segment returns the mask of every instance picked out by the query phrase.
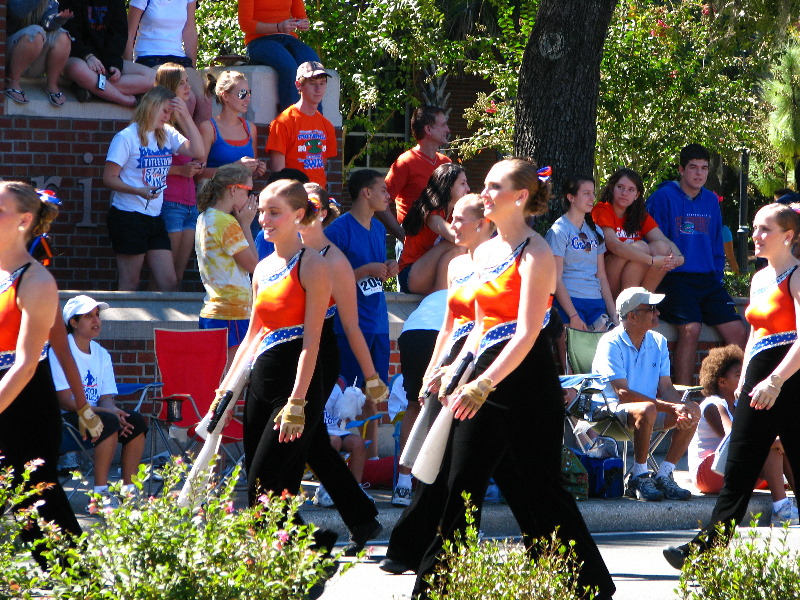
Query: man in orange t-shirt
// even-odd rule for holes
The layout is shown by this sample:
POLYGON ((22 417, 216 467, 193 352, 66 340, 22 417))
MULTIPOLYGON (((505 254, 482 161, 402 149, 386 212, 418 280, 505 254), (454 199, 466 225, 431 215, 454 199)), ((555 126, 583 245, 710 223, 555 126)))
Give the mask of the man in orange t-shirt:
POLYGON ((327 189, 325 166, 327 159, 335 157, 337 153, 336 135, 332 123, 321 114, 317 109, 325 94, 329 75, 320 62, 310 61, 300 65, 297 70, 296 84, 301 99, 281 113, 271 122, 266 148, 270 161, 270 171, 276 172, 286 168, 295 168, 301 170, 308 176, 310 180, 327 189))
POLYGON ((400 225, 408 211, 424 190, 430 177, 439 165, 451 162, 450 158, 438 152, 439 148, 447 143, 450 132, 447 122, 448 118, 443 109, 435 106, 422 106, 415 109, 410 122, 413 135, 417 142, 416 146, 400 155, 392 165, 386 177, 387 189, 395 202, 397 218, 388 210, 377 212, 375 216, 399 241, 403 241, 404 233, 400 225))

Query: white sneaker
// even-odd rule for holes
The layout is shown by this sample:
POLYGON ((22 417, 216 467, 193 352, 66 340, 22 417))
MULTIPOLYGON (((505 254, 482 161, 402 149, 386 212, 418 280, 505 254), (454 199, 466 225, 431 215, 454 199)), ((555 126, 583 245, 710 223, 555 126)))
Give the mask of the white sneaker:
POLYGON ((314 504, 320 507, 329 508, 334 507, 334 503, 332 499, 328 493, 321 484, 317 489, 313 501, 314 504))
POLYGON ((391 501, 392 506, 402 507, 409 506, 412 500, 412 489, 405 487, 398 486, 394 488, 393 495, 391 501))
POLYGON ((773 512, 771 520, 771 524, 776 527, 782 527, 784 523, 788 521, 789 526, 796 526, 800 524, 798 509, 790 499, 787 499, 778 510, 773 512))

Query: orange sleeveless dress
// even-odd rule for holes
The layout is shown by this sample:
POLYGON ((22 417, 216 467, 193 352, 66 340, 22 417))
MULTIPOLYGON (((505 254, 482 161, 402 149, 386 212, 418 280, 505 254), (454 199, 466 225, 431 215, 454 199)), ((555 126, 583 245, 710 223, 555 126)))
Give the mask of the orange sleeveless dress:
POLYGON ((791 276, 797 268, 797 265, 778 275, 776 279, 760 289, 752 290, 751 295, 751 301, 745 312, 746 318, 753 328, 753 342, 745 358, 745 365, 750 358, 763 350, 779 346, 790 345, 795 342, 797 338, 795 309, 789 286, 791 276))

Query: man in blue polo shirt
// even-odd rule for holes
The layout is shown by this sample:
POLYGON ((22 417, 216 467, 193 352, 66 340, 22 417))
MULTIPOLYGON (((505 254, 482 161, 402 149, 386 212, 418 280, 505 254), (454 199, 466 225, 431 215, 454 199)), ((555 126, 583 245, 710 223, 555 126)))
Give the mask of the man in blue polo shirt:
POLYGON ((675 465, 686 452, 699 422, 700 407, 692 401, 682 402, 682 395, 674 388, 670 375, 670 363, 666 337, 652 330, 658 325, 658 303, 664 299, 664 295, 651 293, 639 286, 622 290, 615 303, 622 325, 603 335, 598 344, 592 367, 593 372, 606 376, 609 381, 605 391, 606 396, 616 401, 616 414, 633 430, 634 444, 634 465, 625 487, 625 495, 644 500, 688 500, 692 493, 677 485, 672 476, 675 465), (672 440, 664 461, 660 464, 658 473, 652 476, 647 465, 647 454, 653 430, 673 429, 672 440))

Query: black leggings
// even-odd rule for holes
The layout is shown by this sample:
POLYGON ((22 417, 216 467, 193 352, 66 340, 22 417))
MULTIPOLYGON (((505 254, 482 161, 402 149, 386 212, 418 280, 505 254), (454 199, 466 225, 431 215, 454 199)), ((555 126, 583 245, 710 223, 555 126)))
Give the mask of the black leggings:
MULTIPOLYGON (((465 530, 466 523, 462 492, 468 492, 474 505, 480 509, 490 478, 500 465, 502 484, 498 483, 527 538, 549 537, 558 526, 561 540, 574 540, 577 559, 583 563, 578 581, 581 586, 598 586, 602 599, 613 595, 615 586, 572 496, 560 484, 564 413, 563 397, 547 339, 541 334, 521 365, 501 382, 473 419, 454 422, 440 477, 446 477, 447 492, 438 534, 427 550, 419 566, 414 593, 426 596, 428 584, 423 580, 434 572, 444 539, 453 540, 456 532, 465 530)), ((485 371, 504 346, 501 342, 488 349, 478 358, 473 379, 485 371)))
MULTIPOLYGON (((76 535, 81 535, 81 529, 58 478, 57 467, 61 437, 61 415, 50 370, 49 359, 40 361, 32 378, 19 395, 0 415, 0 453, 3 457, 0 466, 12 466, 15 474, 14 481, 19 483, 26 463, 35 459, 43 459, 44 463, 32 473, 28 486, 33 487, 40 483, 53 484, 40 494, 14 507, 15 512, 40 500, 45 500, 37 511, 44 520, 54 522, 64 531, 76 535)), ((43 532, 35 525, 22 533, 22 540, 32 542, 43 537, 43 532)), ((35 547, 33 555, 43 568, 47 563, 35 547)), ((7 374, 9 370, 1 370, 0 380, 7 374)))
POLYGON ((736 408, 730 440, 723 487, 717 501, 709 524, 694 538, 693 542, 704 549, 720 541, 725 542, 733 531, 730 522, 738 523, 744 518, 757 479, 776 437, 780 436, 784 451, 794 473, 800 473, 800 437, 797 432, 797 424, 800 420, 800 374, 796 373, 785 382, 771 410, 756 410, 749 405, 750 393, 755 386, 768 377, 785 356, 790 346, 782 346, 761 351, 748 362, 741 394, 736 408), (719 541, 715 526, 720 523, 726 524, 726 536, 719 541))

